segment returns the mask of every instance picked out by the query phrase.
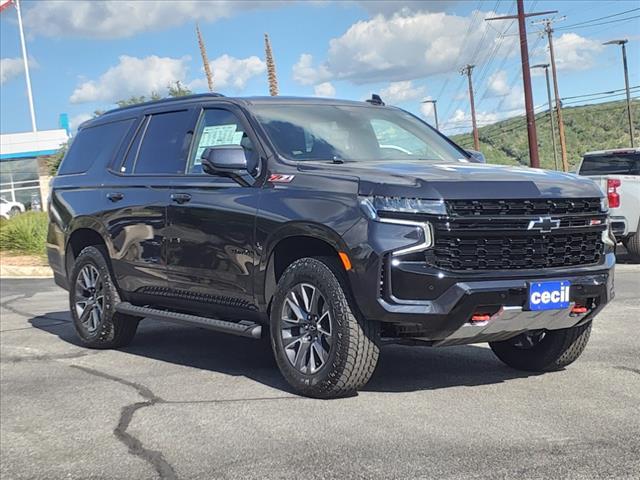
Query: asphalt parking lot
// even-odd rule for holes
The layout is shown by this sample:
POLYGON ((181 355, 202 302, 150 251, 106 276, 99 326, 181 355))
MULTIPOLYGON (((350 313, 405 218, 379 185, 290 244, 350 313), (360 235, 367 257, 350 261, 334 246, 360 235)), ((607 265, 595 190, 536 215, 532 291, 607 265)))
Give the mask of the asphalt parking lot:
POLYGON ((436 349, 388 346, 383 349, 378 368, 367 389, 354 398, 326 401, 301 398, 291 394, 277 369, 267 343, 161 323, 143 322, 132 345, 120 351, 91 351, 78 346, 69 320, 67 295, 50 280, 1 280, 1 479, 69 479, 360 478, 585 478, 639 478, 640 463, 640 265, 619 265, 616 272, 617 298, 597 319, 588 348, 579 360, 564 371, 539 376, 518 372, 501 364, 485 345, 436 349))

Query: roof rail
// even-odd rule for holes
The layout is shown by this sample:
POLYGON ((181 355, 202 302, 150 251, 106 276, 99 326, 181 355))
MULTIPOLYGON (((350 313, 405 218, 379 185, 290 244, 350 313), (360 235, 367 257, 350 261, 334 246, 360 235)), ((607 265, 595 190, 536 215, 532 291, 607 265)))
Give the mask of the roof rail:
POLYGON ((207 93, 187 95, 178 97, 172 97, 164 98, 159 100, 155 100, 144 102, 137 104, 120 107, 106 111, 103 115, 107 114, 135 108, 157 105, 160 105, 177 101, 194 99, 203 98, 215 98, 224 97, 224 94, 217 93, 211 92, 213 93, 207 93))

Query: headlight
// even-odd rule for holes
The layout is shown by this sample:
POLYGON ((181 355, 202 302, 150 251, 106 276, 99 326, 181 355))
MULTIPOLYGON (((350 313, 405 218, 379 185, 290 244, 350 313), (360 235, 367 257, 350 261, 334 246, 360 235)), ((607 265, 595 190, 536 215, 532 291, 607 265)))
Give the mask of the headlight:
POLYGON ((362 197, 361 201, 361 205, 367 216, 376 220, 381 212, 392 213, 410 213, 419 214, 446 215, 446 207, 443 200, 430 200, 410 198, 373 196, 375 197, 362 197))
POLYGON ((390 218, 386 216, 380 217, 379 213, 383 212, 390 213, 415 213, 441 215, 446 213, 446 208, 442 200, 430 200, 414 199, 391 197, 362 197, 360 203, 361 207, 366 216, 372 220, 384 223, 416 227, 421 231, 422 239, 419 243, 392 252, 393 257, 422 251, 433 246, 433 237, 431 224, 426 221, 417 221, 398 218, 390 218))

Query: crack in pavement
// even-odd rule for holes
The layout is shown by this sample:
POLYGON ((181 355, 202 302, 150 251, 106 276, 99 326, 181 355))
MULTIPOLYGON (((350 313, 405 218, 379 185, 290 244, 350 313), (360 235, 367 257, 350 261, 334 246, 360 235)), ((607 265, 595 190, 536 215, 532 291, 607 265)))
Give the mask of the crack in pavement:
POLYGON ((616 366, 618 367, 613 367, 619 370, 627 371, 638 374, 640 375, 640 369, 632 368, 633 367, 620 366, 616 366))
POLYGON ((49 320, 62 321, 60 318, 50 317, 45 314, 41 315, 36 314, 19 309, 10 305, 11 304, 19 300, 24 300, 32 297, 35 294, 29 295, 25 294, 0 303, 0 307, 5 309, 17 315, 27 318, 40 318, 49 320))
POLYGON ((72 359, 93 355, 101 353, 100 351, 81 351, 83 352, 78 352, 62 354, 47 354, 26 356, 12 355, 4 356, 0 357, 0 361, 7 363, 16 363, 24 361, 50 361, 72 359))
MULTIPOLYGON (((63 320, 57 319, 53 317, 49 317, 42 315, 44 316, 38 316, 33 319, 56 320, 56 323, 51 323, 41 326, 43 327, 51 327, 71 323, 71 320, 63 320)), ((0 333, 5 333, 39 328, 40 326, 37 327, 33 325, 27 327, 23 327, 8 329, 0 330, 0 333)))
POLYGON ((126 446, 131 454, 137 456, 146 461, 156 470, 161 479, 176 480, 177 476, 173 468, 164 458, 161 452, 144 448, 140 440, 127 432, 129 426, 136 411, 151 406, 166 402, 156 395, 146 386, 117 377, 103 372, 79 365, 70 365, 70 367, 101 378, 119 383, 132 388, 136 390, 138 394, 147 401, 142 402, 138 402, 124 406, 121 410, 120 418, 114 432, 115 437, 126 446))

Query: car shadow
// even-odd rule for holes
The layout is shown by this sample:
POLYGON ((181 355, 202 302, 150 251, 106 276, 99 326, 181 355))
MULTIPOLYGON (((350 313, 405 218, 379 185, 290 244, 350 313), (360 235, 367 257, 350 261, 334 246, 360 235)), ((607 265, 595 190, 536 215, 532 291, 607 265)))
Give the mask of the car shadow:
MULTIPOLYGON (((129 354, 179 365, 236 376, 242 376, 279 390, 291 392, 290 388, 279 372, 268 341, 264 339, 258 341, 219 333, 204 329, 148 320, 142 322, 133 343, 119 350, 129 354)), ((502 364, 487 347, 477 345, 437 348, 384 345, 381 350, 378 366, 372 378, 362 391, 377 392, 409 392, 441 389, 453 387, 497 384, 513 379, 528 377, 535 374, 513 370, 502 364)), ((34 327, 56 336, 63 341, 81 347, 67 312, 55 312, 33 318, 28 321, 34 327), (67 322, 51 322, 52 317, 58 319, 67 318, 67 322)))

